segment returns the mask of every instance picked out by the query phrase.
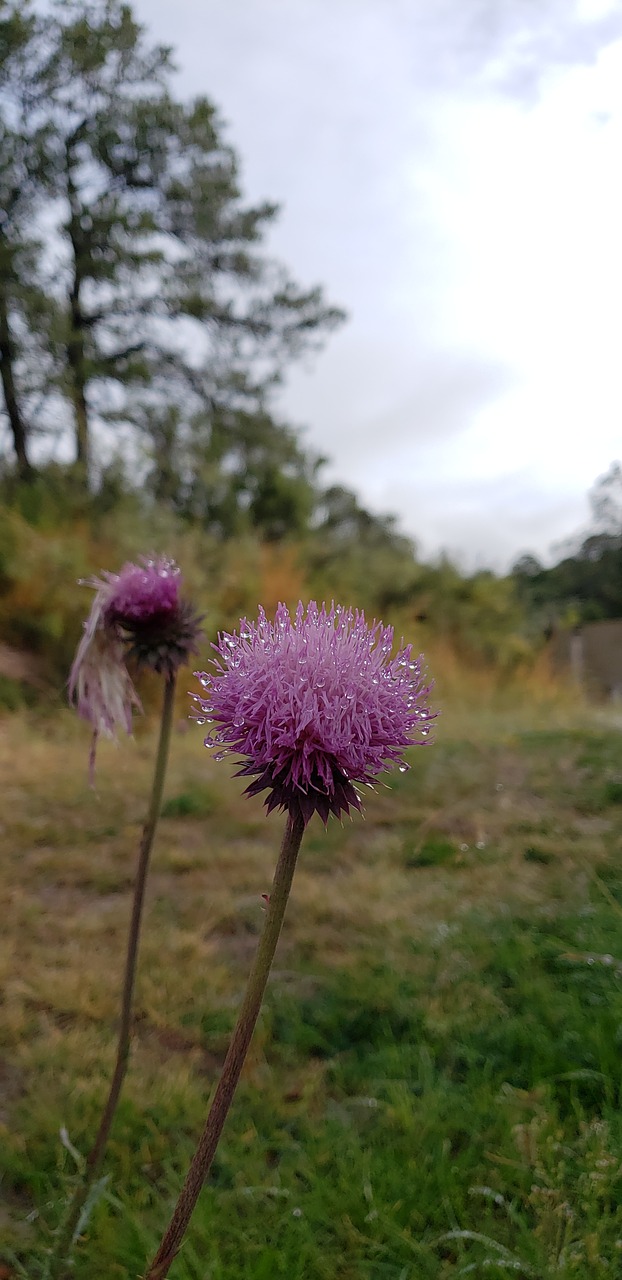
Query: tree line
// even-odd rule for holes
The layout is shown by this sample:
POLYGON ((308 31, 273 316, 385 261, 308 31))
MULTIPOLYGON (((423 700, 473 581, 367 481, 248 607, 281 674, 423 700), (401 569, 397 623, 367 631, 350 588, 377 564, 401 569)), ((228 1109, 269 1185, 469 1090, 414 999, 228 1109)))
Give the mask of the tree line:
POLYGON ((605 474, 598 478, 588 494, 591 511, 590 527, 583 533, 576 536, 555 565, 546 568, 534 555, 525 554, 514 564, 513 575, 520 600, 534 623, 546 634, 560 625, 573 626, 581 623, 622 617, 622 464, 614 461, 605 474))

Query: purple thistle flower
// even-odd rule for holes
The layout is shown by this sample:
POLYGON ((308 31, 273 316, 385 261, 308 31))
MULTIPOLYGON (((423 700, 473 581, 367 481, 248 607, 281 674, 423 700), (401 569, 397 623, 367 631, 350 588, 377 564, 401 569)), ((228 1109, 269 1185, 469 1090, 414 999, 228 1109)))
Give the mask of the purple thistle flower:
POLYGON ((362 612, 310 603, 306 610, 300 602, 293 622, 285 605, 280 604, 273 624, 260 608, 257 624, 241 619, 239 633, 222 633, 216 645, 215 674, 196 673, 208 696, 195 695, 194 719, 217 726, 205 740, 206 747, 220 747, 216 760, 233 750, 245 759, 236 776, 254 777, 245 794, 253 795, 267 789, 267 812, 279 807, 301 815, 305 825, 316 810, 324 822, 362 804, 353 782, 372 783, 379 772, 402 760, 404 748, 425 742, 435 713, 424 703, 431 686, 424 686, 419 660, 412 660, 410 644, 391 657, 393 629, 375 621, 369 627, 362 612))
POLYGON ((119 727, 131 734, 133 707, 142 707, 126 665, 128 657, 134 658, 138 666, 147 666, 170 679, 197 649, 200 619, 191 606, 180 599, 181 573, 174 561, 163 558, 151 559, 143 558, 140 564, 126 563, 118 574, 104 571, 102 578, 94 577, 86 582, 96 593, 70 673, 68 687, 70 700, 75 703, 79 715, 93 726, 94 733, 90 758, 91 778, 93 773, 96 742, 100 733, 113 738, 119 727))
POLYGON ((141 565, 126 563, 118 575, 105 574, 106 578, 114 584, 112 596, 107 607, 107 614, 110 619, 117 620, 126 628, 157 618, 176 616, 179 606, 179 587, 181 579, 180 570, 173 561, 161 559, 155 561, 145 560, 141 565))

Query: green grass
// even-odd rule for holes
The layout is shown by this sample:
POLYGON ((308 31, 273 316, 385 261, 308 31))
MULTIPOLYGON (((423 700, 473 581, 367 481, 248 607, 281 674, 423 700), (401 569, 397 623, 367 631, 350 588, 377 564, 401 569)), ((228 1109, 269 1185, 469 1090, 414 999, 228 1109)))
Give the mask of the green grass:
MULTIPOLYGON (((429 1280, 512 1275, 540 1280, 612 1280, 622 1273, 622 864, 620 857, 622 740, 607 724, 530 726, 524 709, 513 725, 511 715, 439 725, 436 744, 412 755, 413 769, 367 795, 365 820, 309 827, 270 987, 241 1086, 184 1248, 172 1269, 172 1280, 429 1280)), ((74 1173, 73 1157, 58 1136, 63 1125, 78 1150, 88 1150, 108 1078, 131 881, 153 751, 151 732, 116 750, 103 743, 95 795, 86 787, 85 736, 67 715, 43 724, 21 713, 0 722, 1 841, 0 1034, 0 1259, 7 1275, 37 1279, 74 1173)), ((238 786, 189 733, 176 737, 151 878, 141 955, 132 1064, 109 1148, 106 1185, 75 1257, 75 1279, 140 1277, 168 1217, 205 1114, 259 931, 282 824, 242 797, 238 786)))
POLYGON ((217 810, 218 802, 214 790, 196 783, 165 800, 162 806, 161 817, 166 818, 200 818, 209 817, 217 810))

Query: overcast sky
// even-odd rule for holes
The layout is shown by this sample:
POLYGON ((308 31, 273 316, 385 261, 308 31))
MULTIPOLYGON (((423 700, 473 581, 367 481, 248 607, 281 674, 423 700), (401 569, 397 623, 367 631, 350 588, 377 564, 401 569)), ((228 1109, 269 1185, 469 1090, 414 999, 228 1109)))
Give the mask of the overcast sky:
POLYGON ((283 203, 269 246, 301 285, 322 283, 329 299, 347 309, 350 320, 307 367, 293 370, 281 400, 286 415, 305 430, 306 445, 332 459, 326 475, 348 485, 372 510, 393 512, 427 556, 445 548, 467 566, 507 567, 524 549, 546 556, 553 544, 575 532, 589 519, 585 492, 622 452, 622 0, 134 0, 134 9, 153 37, 176 50, 179 95, 206 93, 219 105, 229 141, 240 155, 245 196, 283 203))

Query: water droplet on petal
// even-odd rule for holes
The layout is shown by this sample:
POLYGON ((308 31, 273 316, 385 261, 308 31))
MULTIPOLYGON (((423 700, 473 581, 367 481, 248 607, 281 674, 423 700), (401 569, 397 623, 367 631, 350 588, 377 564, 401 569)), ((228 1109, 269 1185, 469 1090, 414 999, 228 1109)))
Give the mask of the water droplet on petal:
POLYGON ((402 762, 398 767, 400 773, 406 773, 411 769, 411 765, 406 762, 402 762))

